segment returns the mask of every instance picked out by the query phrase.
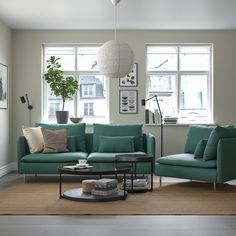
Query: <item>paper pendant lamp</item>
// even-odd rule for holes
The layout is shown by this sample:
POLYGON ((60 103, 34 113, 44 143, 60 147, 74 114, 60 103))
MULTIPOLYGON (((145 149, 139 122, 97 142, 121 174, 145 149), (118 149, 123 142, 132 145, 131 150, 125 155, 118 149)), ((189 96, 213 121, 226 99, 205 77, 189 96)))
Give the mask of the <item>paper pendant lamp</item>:
POLYGON ((124 42, 120 42, 116 40, 112 40, 107 42, 100 47, 98 51, 97 58, 97 62, 100 73, 108 77, 113 78, 118 78, 123 77, 129 73, 133 67, 134 63, 134 54, 132 50, 128 44, 124 42))

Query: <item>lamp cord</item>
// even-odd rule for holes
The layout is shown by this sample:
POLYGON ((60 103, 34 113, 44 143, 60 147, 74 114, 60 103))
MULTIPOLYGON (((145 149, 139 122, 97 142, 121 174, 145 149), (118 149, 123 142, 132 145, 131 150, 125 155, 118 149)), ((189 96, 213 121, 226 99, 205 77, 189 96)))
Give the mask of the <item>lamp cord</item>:
POLYGON ((29 127, 31 127, 31 109, 29 109, 29 127))
POLYGON ((116 35, 117 21, 117 7, 118 6, 114 5, 114 40, 116 40, 116 35))

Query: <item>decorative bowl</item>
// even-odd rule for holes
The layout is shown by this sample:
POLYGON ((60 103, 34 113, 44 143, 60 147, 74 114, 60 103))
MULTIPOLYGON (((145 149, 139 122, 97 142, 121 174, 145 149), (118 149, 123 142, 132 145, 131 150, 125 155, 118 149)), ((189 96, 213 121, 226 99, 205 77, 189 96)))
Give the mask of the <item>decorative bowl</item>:
POLYGON ((70 117, 70 121, 73 123, 79 123, 84 119, 81 117, 70 117))

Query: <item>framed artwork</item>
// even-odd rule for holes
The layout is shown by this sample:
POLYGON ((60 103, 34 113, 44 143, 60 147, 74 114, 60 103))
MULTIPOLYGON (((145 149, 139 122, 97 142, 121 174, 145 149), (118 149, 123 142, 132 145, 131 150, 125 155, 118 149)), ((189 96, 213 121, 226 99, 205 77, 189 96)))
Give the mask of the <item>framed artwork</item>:
POLYGON ((136 90, 120 90, 119 97, 119 106, 120 106, 119 110, 120 114, 133 114, 137 113, 138 110, 137 109, 138 91, 136 90))
POLYGON ((0 63, 0 108, 7 109, 8 105, 8 67, 5 65, 0 63))
POLYGON ((119 79, 119 83, 120 87, 137 87, 138 77, 138 63, 134 63, 134 64, 133 68, 129 74, 124 77, 123 77, 119 79))

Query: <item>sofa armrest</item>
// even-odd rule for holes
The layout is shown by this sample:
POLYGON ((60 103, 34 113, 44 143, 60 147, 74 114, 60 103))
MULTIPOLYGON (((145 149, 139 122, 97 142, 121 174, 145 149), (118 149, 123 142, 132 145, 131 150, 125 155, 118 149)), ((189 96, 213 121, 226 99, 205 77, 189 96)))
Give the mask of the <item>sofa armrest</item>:
POLYGON ((156 145, 155 140, 155 136, 149 133, 146 133, 146 151, 148 155, 151 155, 155 157, 156 145))
POLYGON ((24 136, 19 136, 17 140, 17 158, 18 170, 19 168, 20 159, 26 155, 30 154, 29 153, 29 148, 26 140, 24 136))
POLYGON ((226 138, 220 140, 217 147, 217 182, 225 182, 231 180, 236 179, 236 138, 226 138))

